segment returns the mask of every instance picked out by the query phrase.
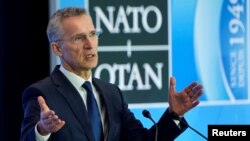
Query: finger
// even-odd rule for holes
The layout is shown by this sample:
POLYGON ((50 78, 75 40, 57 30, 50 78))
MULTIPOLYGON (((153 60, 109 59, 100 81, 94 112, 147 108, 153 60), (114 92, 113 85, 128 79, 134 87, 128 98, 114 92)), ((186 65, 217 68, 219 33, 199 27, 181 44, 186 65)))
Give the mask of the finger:
POLYGON ((49 118, 55 115, 55 112, 52 110, 48 110, 50 111, 44 111, 46 112, 42 111, 41 113, 41 117, 45 119, 45 118, 49 118))
POLYGON ((170 88, 169 86, 170 90, 170 95, 175 93, 175 89, 176 81, 174 77, 171 77, 170 80, 170 88))
POLYGON ((192 86, 194 87, 191 88, 190 86, 190 91, 186 94, 191 97, 201 90, 203 88, 202 85, 201 85, 196 82, 194 82, 192 86))
POLYGON ((52 114, 48 115, 45 115, 45 114, 41 116, 42 122, 42 123, 46 125, 49 125, 54 122, 52 121, 56 118, 53 117, 56 116, 52 114))
POLYGON ((191 97, 191 100, 194 101, 195 101, 202 95, 203 91, 204 90, 200 90, 200 91, 196 93, 196 94, 191 97))
POLYGON ((60 120, 57 115, 53 115, 55 116, 51 117, 51 121, 54 125, 58 123, 60 120))
POLYGON ((192 105, 191 110, 194 106, 195 107, 201 102, 197 100, 193 102, 192 105))
POLYGON ((50 126, 52 122, 52 120, 48 119, 43 119, 42 124, 45 126, 50 126))
POLYGON ((44 111, 49 111, 50 110, 45 101, 43 97, 41 96, 38 97, 38 102, 41 109, 41 111, 46 112, 44 111))
POLYGON ((192 97, 202 90, 203 86, 201 85, 196 86, 194 89, 193 87, 193 91, 192 89, 188 94, 191 98, 192 97))
POLYGON ((60 119, 57 119, 53 124, 52 128, 51 126, 51 131, 54 132, 58 131, 60 129, 64 126, 65 123, 66 122, 60 119))
POLYGON ((56 119, 58 120, 54 120, 52 124, 54 129, 55 128, 61 127, 62 121, 61 119, 56 119))
POLYGON ((59 120, 56 125, 52 128, 52 132, 56 132, 62 128, 65 124, 65 121, 61 120, 59 120))
POLYGON ((196 94, 202 90, 203 88, 203 86, 202 85, 198 85, 195 89, 194 94, 196 94))
POLYGON ((196 87, 198 83, 197 82, 193 82, 185 88, 184 91, 188 94, 192 91, 194 87, 196 87))

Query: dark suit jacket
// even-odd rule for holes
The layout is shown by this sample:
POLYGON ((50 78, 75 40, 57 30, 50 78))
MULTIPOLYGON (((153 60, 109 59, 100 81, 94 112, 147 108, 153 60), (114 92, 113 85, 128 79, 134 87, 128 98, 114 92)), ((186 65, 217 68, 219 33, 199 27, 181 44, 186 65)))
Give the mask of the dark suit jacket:
MULTIPOLYGON (((48 106, 55 111, 59 118, 66 122, 62 129, 55 133, 52 133, 50 137, 50 141, 93 141, 94 138, 90 123, 84 103, 78 92, 74 87, 59 69, 58 65, 49 77, 37 82, 26 88, 23 94, 23 99, 24 118, 22 124, 20 141, 35 141, 35 126, 40 118, 40 108, 37 101, 37 96, 43 96, 45 99, 48 106)), ((135 118, 132 112, 128 109, 128 105, 125 101, 119 88, 114 85, 99 79, 93 78, 93 83, 100 94, 103 102, 106 108, 106 114, 108 125, 108 141, 153 141, 155 136, 155 126, 153 126, 149 129, 144 128, 140 121, 135 118)), ((183 124, 181 131, 175 124, 169 114, 168 110, 166 110, 158 122, 158 140, 161 141, 173 140, 187 128, 183 124)))

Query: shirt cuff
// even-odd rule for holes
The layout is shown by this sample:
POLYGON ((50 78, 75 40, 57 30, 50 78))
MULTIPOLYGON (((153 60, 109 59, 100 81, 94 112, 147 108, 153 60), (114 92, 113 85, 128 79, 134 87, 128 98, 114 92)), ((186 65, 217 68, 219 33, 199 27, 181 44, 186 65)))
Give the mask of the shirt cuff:
POLYGON ((181 129, 180 121, 179 120, 175 120, 174 118, 174 121, 178 128, 181 129))
POLYGON ((36 123, 35 130, 36 141, 48 141, 49 137, 50 137, 51 133, 47 135, 44 136, 39 133, 37 129, 37 125, 36 123))
POLYGON ((180 130, 181 128, 180 121, 183 116, 180 116, 178 115, 174 112, 170 113, 170 114, 173 119, 173 120, 175 123, 179 128, 180 130))

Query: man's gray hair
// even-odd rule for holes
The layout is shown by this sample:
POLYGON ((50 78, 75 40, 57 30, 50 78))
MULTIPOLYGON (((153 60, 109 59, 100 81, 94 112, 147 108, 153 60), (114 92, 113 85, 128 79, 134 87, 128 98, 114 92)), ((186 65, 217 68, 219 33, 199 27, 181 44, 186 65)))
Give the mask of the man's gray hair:
POLYGON ((89 15, 89 14, 86 9, 79 7, 67 7, 58 10, 54 13, 50 19, 50 20, 47 27, 47 36, 50 43, 55 42, 55 41, 60 39, 63 35, 64 34, 62 29, 61 26, 61 21, 65 19, 66 18, 77 16, 84 15, 89 15))

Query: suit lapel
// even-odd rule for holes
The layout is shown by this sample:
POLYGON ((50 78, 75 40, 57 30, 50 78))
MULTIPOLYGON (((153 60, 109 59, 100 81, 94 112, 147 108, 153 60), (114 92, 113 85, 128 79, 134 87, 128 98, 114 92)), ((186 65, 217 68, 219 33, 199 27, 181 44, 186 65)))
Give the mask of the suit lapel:
POLYGON ((71 109, 78 120, 87 136, 88 136, 89 140, 93 140, 94 138, 93 134, 90 129, 91 127, 91 125, 88 117, 86 108, 84 103, 79 93, 59 69, 59 66, 56 68, 51 75, 52 79, 57 87, 58 90, 65 99, 67 102, 67 103, 71 109))
POLYGON ((106 122, 105 120, 107 127, 108 125, 108 140, 113 140, 114 135, 116 135, 116 132, 120 130, 117 129, 117 127, 114 121, 117 121, 114 118, 117 116, 113 114, 117 112, 114 111, 114 105, 111 104, 113 103, 109 101, 112 101, 112 97, 109 93, 110 90, 106 88, 102 83, 101 85, 101 82, 94 78, 92 79, 93 83, 98 91, 103 102, 104 107, 105 105, 106 111, 106 122))

